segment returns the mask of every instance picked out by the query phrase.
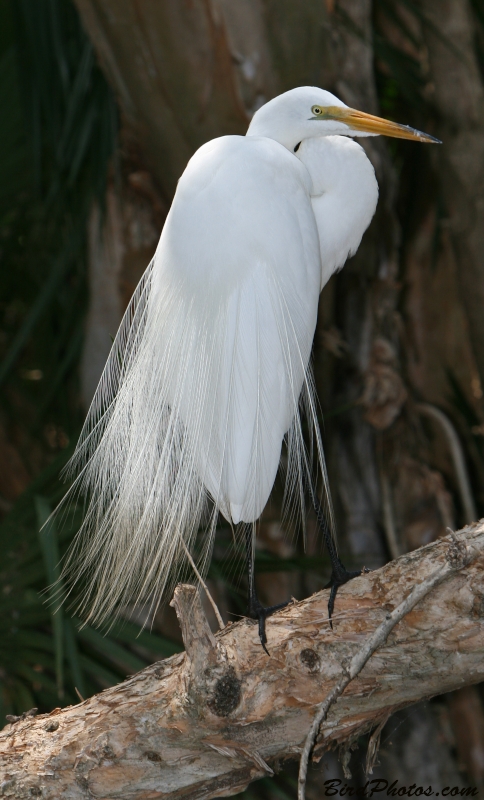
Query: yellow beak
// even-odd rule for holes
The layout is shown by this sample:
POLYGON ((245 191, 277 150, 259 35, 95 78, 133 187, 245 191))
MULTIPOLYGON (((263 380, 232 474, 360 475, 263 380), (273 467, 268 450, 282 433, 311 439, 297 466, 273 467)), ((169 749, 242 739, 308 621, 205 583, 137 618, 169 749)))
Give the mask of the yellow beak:
POLYGON ((334 107, 324 108, 324 118, 340 121, 353 130, 399 138, 419 141, 429 143, 442 143, 439 139, 408 126, 389 121, 367 113, 348 108, 334 107))

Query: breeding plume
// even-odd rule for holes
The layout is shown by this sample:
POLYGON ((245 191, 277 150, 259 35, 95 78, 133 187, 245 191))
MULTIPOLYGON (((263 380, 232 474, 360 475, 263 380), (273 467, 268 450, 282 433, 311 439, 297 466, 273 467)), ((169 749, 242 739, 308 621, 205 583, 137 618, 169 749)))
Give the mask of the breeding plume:
POLYGON ((150 601, 153 610, 186 564, 187 550, 192 552, 202 574, 208 565, 219 511, 232 526, 245 531, 249 577, 249 613, 258 620, 262 645, 266 642, 264 620, 275 608, 264 609, 256 597, 253 576, 253 544, 256 522, 268 500, 278 470, 283 442, 287 445, 286 502, 304 508, 304 495, 308 490, 328 545, 333 566, 330 613, 337 588, 356 573, 347 573, 338 558, 332 537, 330 502, 323 513, 312 478, 315 460, 327 484, 309 362, 320 290, 356 250, 377 206, 378 189, 373 167, 360 146, 351 137, 383 134, 426 142, 437 140, 413 129, 350 109, 329 91, 303 86, 276 97, 255 113, 246 136, 225 136, 206 143, 194 154, 181 178, 155 254, 135 293, 118 332, 69 469, 76 477, 74 488, 90 498, 85 519, 69 557, 66 570, 87 583, 83 614, 96 622, 107 618, 128 602, 150 601), (303 438, 300 413, 307 415, 310 434, 303 438))

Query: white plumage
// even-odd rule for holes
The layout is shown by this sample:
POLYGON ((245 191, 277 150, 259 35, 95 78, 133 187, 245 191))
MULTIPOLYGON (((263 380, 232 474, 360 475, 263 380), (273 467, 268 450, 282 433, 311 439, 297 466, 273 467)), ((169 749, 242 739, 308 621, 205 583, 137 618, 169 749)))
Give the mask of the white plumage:
POLYGON ((182 175, 154 257, 125 314, 69 469, 76 477, 73 489, 89 495, 88 511, 67 563, 66 573, 88 581, 83 610, 89 619, 103 620, 125 603, 149 599, 154 609, 186 559, 185 546, 192 550, 202 519, 206 526, 198 568, 203 572, 210 556, 218 510, 230 523, 254 523, 267 503, 277 472, 284 436, 288 445, 287 498, 297 502, 302 496, 303 471, 310 457, 302 435, 299 411, 303 399, 323 476, 325 471, 309 367, 320 289, 356 249, 376 207, 378 191, 373 169, 360 145, 338 134, 362 135, 345 120, 351 110, 332 95, 317 88, 303 87, 276 98, 257 112, 246 136, 228 136, 208 142, 196 152, 182 175))

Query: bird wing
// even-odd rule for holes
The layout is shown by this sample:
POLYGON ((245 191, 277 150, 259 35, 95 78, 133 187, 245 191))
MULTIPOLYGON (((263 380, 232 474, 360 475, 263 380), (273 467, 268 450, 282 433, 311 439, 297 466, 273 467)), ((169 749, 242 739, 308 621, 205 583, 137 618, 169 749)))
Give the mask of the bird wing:
MULTIPOLYGON (((272 140, 227 136, 201 148, 183 175, 157 258, 166 267, 155 274, 154 290, 161 297, 168 287, 179 286, 181 306, 191 309, 179 334, 189 338, 187 369, 174 375, 175 384, 169 390, 172 407, 179 406, 195 455, 197 472, 227 520, 251 522, 259 517, 272 489, 279 463, 282 441, 295 415, 308 364, 317 315, 320 270, 317 231, 309 197, 310 185, 306 171, 286 149, 272 140)), ((174 316, 170 328, 177 324, 174 316)))
POLYGON ((116 339, 73 462, 79 473, 77 488, 90 494, 89 509, 69 563, 88 576, 85 610, 96 620, 110 615, 119 604, 150 597, 156 607, 176 567, 194 542, 209 494, 215 502, 199 567, 203 570, 211 549, 217 508, 233 523, 257 520, 267 501, 277 472, 284 435, 289 431, 289 483, 296 484, 305 450, 297 410, 302 387, 306 387, 315 431, 317 424, 307 371, 316 320, 321 272, 318 235, 309 195, 311 183, 306 168, 280 144, 264 138, 224 137, 204 145, 191 160, 179 183, 155 257, 137 292, 116 339))

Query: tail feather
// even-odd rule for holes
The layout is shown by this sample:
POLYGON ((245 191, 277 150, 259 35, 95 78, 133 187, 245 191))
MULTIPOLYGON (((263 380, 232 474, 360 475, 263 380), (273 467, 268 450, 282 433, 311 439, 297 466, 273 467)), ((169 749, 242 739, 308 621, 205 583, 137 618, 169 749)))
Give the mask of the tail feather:
POLYGON ((162 269, 155 259, 147 270, 127 310, 112 349, 67 474, 76 476, 71 492, 89 496, 89 508, 68 556, 62 575, 71 582, 82 581, 85 589, 79 612, 90 622, 103 622, 130 603, 148 603, 153 613, 188 565, 186 549, 193 553, 198 531, 204 526, 202 545, 198 550, 197 570, 204 576, 212 550, 218 510, 231 522, 236 522, 237 459, 245 459, 247 480, 241 520, 250 523, 258 516, 272 485, 262 491, 261 484, 270 477, 275 452, 277 466, 282 436, 286 433, 288 460, 284 503, 290 517, 296 507, 304 521, 304 487, 314 448, 328 499, 327 480, 312 377, 308 365, 313 333, 305 322, 305 308, 288 295, 288 290, 270 271, 258 278, 259 285, 242 287, 240 293, 219 299, 194 297, 182 283, 163 281, 162 269), (284 409, 279 415, 281 434, 277 445, 270 436, 275 416, 273 390, 280 384, 284 409), (253 387, 253 416, 247 417, 244 379, 253 387), (302 408, 309 422, 309 442, 305 443, 300 416, 302 408), (265 376, 270 372, 272 383, 268 392, 265 376), (279 354, 276 365, 272 361, 274 348, 279 354), (255 378, 249 376, 255 359, 255 378))

